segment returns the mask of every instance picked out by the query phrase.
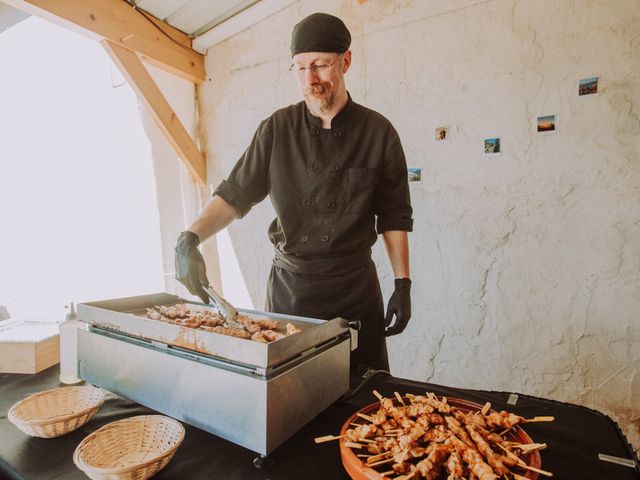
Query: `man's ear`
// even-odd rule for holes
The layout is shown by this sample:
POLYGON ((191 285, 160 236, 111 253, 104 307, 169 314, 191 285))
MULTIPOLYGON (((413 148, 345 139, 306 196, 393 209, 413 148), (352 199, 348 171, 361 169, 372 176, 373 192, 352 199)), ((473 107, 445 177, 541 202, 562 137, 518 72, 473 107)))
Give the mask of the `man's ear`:
POLYGON ((352 58, 351 57, 352 53, 351 50, 347 50, 343 55, 343 59, 342 63, 343 67, 343 74, 347 72, 350 67, 352 58))

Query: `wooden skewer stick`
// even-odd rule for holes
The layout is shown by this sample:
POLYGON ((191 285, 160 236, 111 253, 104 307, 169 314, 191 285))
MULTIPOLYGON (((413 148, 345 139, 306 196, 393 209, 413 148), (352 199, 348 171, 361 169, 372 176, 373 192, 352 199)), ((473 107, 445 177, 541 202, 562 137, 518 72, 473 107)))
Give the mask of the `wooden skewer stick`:
POLYGON ((384 398, 378 391, 374 390, 373 389, 373 393, 377 398, 381 403, 384 398))
POLYGON ((555 417, 551 416, 537 416, 530 419, 526 419, 521 423, 545 422, 550 422, 555 420, 555 417))
POLYGON ((388 470, 390 471, 381 472, 381 475, 384 477, 391 475, 395 473, 393 470, 388 470))
POLYGON ((337 436, 331 435, 326 435, 328 436, 324 436, 315 438, 315 443, 322 443, 335 440, 339 440, 341 438, 345 437, 346 435, 337 436))
POLYGON ((389 463, 394 462, 394 460, 393 458, 389 458, 389 459, 382 460, 374 463, 368 463, 367 466, 372 467, 381 465, 389 463))
POLYGON ((525 444, 517 445, 515 446, 524 452, 522 453, 527 453, 538 450, 542 450, 548 447, 546 443, 534 443, 532 444, 525 444))
POLYGON ((373 456, 374 455, 368 454, 357 454, 357 457, 364 458, 369 458, 373 456))
POLYGON ((524 445, 519 449, 526 453, 533 452, 537 450, 543 450, 548 447, 546 443, 533 443, 529 445, 524 445))
POLYGON ((515 480, 529 480, 526 477, 519 475, 515 473, 512 473, 513 476, 515 480))
POLYGON ((520 465, 521 468, 529 470, 549 477, 553 477, 555 475, 551 472, 550 472, 533 467, 532 467, 525 464, 524 465, 520 465))
POLYGON ((373 418, 370 416, 363 414, 359 412, 358 411, 357 416, 358 416, 370 422, 371 423, 373 423, 373 418))
POLYGON ((491 403, 490 402, 486 402, 481 411, 481 413, 483 416, 487 414, 491 407, 491 403))
POLYGON ((409 447, 407 447, 402 453, 402 455, 400 461, 397 463, 403 464, 409 451, 409 447))
POLYGON ((367 461, 368 464, 371 463, 378 461, 387 457, 393 453, 389 452, 384 452, 379 454, 371 456, 367 461))
POLYGON ((394 394, 399 402, 402 406, 406 407, 406 405, 402 398, 400 394, 396 391, 394 394))
POLYGON ((345 441, 345 446, 346 446, 350 448, 360 449, 364 448, 364 445, 358 443, 345 441))
POLYGON ((419 470, 416 468, 414 471, 409 474, 403 477, 402 476, 403 480, 408 480, 412 478, 417 474, 419 470))
POLYGON ((503 450, 507 455, 507 457, 508 457, 514 460, 519 463, 523 461, 519 458, 519 457, 502 445, 501 444, 497 444, 497 446, 503 450))

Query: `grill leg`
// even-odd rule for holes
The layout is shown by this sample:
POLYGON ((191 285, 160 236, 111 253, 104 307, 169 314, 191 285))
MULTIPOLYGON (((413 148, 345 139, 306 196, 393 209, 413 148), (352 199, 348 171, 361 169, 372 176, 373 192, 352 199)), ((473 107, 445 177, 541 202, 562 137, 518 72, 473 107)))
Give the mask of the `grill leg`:
POLYGON ((268 455, 262 455, 261 453, 261 455, 255 458, 254 459, 252 463, 253 463, 254 467, 258 469, 262 469, 272 465, 273 463, 272 459, 267 456, 268 455))

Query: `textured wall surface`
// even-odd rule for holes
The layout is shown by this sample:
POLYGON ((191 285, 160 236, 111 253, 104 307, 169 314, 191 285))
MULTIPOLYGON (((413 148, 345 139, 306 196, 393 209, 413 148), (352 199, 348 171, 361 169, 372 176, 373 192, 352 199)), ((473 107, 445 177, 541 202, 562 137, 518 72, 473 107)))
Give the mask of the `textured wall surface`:
MULTIPOLYGON (((305 15, 320 10, 342 16, 352 32, 353 67, 346 76, 354 100, 386 114, 399 131, 411 167, 422 167, 422 182, 411 183, 416 231, 410 235, 414 318, 404 334, 389 341, 393 373, 400 376, 463 387, 514 391, 587 405, 614 416, 636 446, 640 444, 640 36, 640 3, 636 0, 443 1, 403 1, 303 0, 209 50, 207 57, 208 81, 199 89, 200 129, 209 160, 210 182, 215 184, 228 173, 262 119, 280 107, 301 100, 289 71, 288 39, 292 26, 305 15), (600 76, 600 95, 578 97, 577 79, 594 74, 600 76), (536 134, 536 115, 557 114, 557 133, 547 135, 536 134), (483 138, 501 137, 502 155, 484 155, 483 138), (450 125, 450 143, 435 143, 434 128, 450 125)), ((267 200, 229 229, 255 306, 262 306, 272 252, 265 233, 274 211, 267 200)), ((380 241, 374 252, 386 298, 394 282, 380 241)))

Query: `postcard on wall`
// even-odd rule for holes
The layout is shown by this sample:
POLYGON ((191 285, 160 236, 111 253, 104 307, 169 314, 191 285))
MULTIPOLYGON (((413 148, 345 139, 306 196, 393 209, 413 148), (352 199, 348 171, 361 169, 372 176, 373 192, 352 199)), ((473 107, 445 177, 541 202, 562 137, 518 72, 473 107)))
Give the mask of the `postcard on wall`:
POLYGON ((578 96, 599 96, 599 77, 594 75, 579 79, 578 84, 578 96))
POLYGON ((420 182, 421 180, 421 168, 409 168, 407 169, 408 173, 408 181, 411 182, 420 182))
POLYGON ((500 138, 498 137, 496 138, 488 138, 484 140, 484 153, 488 155, 499 155, 501 152, 501 145, 500 138))
POLYGON ((557 115, 546 115, 537 117, 536 127, 538 133, 543 134, 554 134, 557 130, 557 115))
POLYGON ((440 144, 445 143, 449 143, 450 141, 450 127, 448 126, 440 126, 442 127, 437 127, 435 130, 435 139, 436 143, 440 144))

